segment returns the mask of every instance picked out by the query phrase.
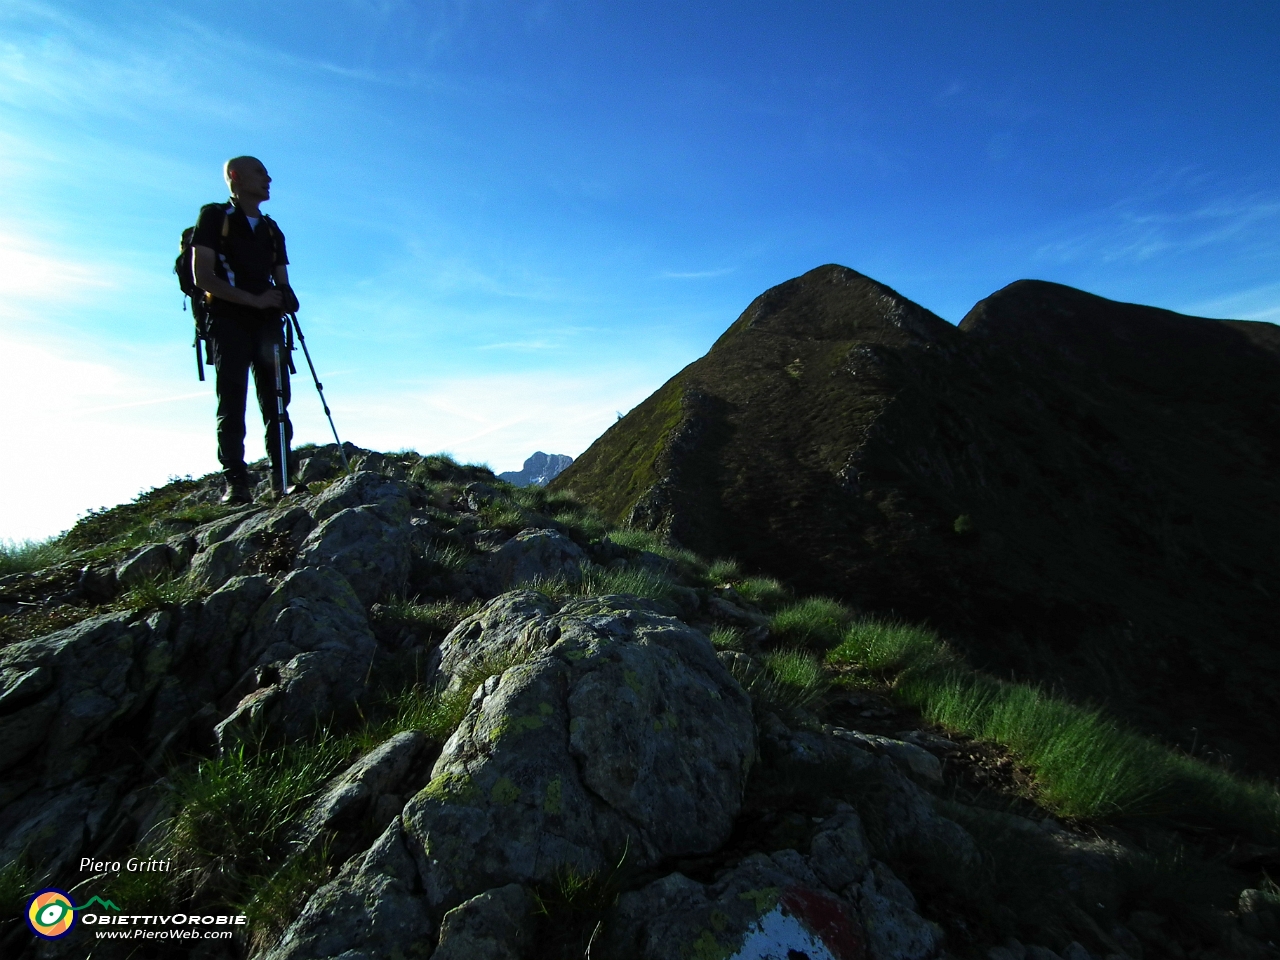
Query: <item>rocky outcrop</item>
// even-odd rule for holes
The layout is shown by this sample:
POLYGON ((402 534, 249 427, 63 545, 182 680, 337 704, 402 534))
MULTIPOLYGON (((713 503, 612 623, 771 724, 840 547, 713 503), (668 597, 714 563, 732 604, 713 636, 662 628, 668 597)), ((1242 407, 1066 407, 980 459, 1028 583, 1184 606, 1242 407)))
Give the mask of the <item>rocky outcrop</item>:
POLYGON ((548 454, 538 451, 528 458, 520 471, 509 471, 498 474, 498 478, 519 487, 532 486, 544 486, 566 469, 574 461, 571 456, 556 454, 548 454))

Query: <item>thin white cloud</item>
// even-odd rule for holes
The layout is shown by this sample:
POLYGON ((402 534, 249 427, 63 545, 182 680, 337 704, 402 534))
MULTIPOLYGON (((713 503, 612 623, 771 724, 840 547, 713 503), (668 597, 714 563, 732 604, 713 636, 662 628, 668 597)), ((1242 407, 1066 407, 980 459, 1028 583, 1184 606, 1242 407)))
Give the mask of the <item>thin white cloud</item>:
POLYGON ((15 298, 47 302, 84 302, 119 287, 116 272, 108 265, 87 263, 50 248, 26 236, 17 235, 0 225, 0 304, 15 298))
POLYGON ((1273 224, 1280 224, 1280 199, 1266 195, 1214 199, 1189 210, 1174 213, 1151 209, 1150 204, 1132 200, 1121 201, 1088 218, 1069 235, 1041 245, 1035 252, 1036 258, 1062 263, 1084 260, 1105 263, 1132 261, 1141 262, 1168 255, 1180 255, 1227 243, 1254 243, 1264 255, 1280 253, 1273 224), (1260 236, 1252 236, 1260 227, 1268 227, 1260 236))

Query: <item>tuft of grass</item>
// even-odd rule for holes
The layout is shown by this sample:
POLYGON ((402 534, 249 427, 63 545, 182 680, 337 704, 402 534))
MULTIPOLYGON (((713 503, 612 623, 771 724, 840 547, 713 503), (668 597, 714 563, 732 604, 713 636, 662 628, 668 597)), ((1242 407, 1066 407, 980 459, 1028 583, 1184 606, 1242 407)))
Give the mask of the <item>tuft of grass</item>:
POLYGON ((756 577, 743 580, 734 585, 738 595, 748 602, 756 605, 767 611, 775 610, 792 599, 793 595, 792 591, 774 577, 756 577))
POLYGON ((657 554, 664 546, 657 534, 651 531, 631 528, 625 528, 611 531, 609 537, 612 542, 629 549, 651 552, 657 554))
POLYGON ((739 562, 731 558, 720 558, 707 565, 705 579, 709 586, 716 586, 734 583, 743 579, 743 575, 739 562))
POLYGON ((713 646, 718 650, 743 651, 743 633, 736 627, 719 626, 712 631, 709 638, 713 646))
POLYGON ((218 757, 201 762, 194 769, 177 773, 170 782, 179 805, 159 844, 165 855, 173 860, 176 874, 169 875, 193 897, 209 894, 230 903, 241 902, 253 885, 252 880, 272 874, 286 859, 290 835, 298 817, 348 758, 352 745, 326 735, 311 743, 293 743, 273 749, 242 743, 218 757))
POLYGON ((113 605, 118 609, 127 609, 139 613, 148 611, 173 609, 184 604, 202 599, 207 595, 207 591, 198 588, 185 577, 175 577, 168 575, 140 583, 125 592, 113 605))
POLYGON ((278 940, 288 926, 300 913, 310 895, 331 878, 333 872, 327 844, 320 849, 290 859, 271 875, 255 885, 244 909, 250 930, 251 952, 255 953, 268 948, 278 940))
POLYGON ((648 570, 640 569, 607 569, 596 567, 585 571, 580 581, 575 584, 560 576, 552 578, 535 577, 532 581, 518 585, 513 585, 513 589, 520 587, 537 591, 552 600, 557 601, 576 596, 590 597, 617 594, 624 594, 662 602, 670 601, 677 591, 677 585, 669 578, 648 570))
POLYGON ((845 631, 840 643, 826 654, 826 662, 833 665, 849 666, 882 679, 901 673, 907 669, 926 670, 959 662, 955 654, 940 640, 935 632, 926 628, 897 621, 886 621, 863 617, 853 621, 845 631))
POLYGON ((852 616, 849 610, 837 601, 821 597, 810 597, 784 607, 773 616, 770 627, 772 633, 784 643, 818 649, 829 649, 840 643, 852 616))
POLYGON ((745 663, 737 660, 730 665, 730 671, 751 697, 758 710, 772 710, 788 718, 819 705, 831 687, 818 658, 810 652, 796 649, 787 649, 773 652, 761 662, 745 663))
POLYGON ((601 933, 606 915, 616 905, 621 894, 627 887, 632 871, 627 868, 628 847, 624 849, 616 865, 608 871, 583 871, 570 864, 563 864, 554 872, 551 879, 536 885, 533 890, 535 913, 540 922, 540 956, 562 960, 578 960, 591 955, 591 948, 597 936, 601 933))
POLYGON ((0 576, 43 569, 60 562, 69 556, 70 552, 59 536, 39 541, 26 540, 20 541, 0 540, 0 576))
POLYGON ((8 922, 18 920, 24 911, 28 900, 35 892, 35 873, 25 856, 21 856, 0 867, 0 931, 8 922))
POLYGON ((629 528, 610 531, 609 536, 613 542, 628 548, 652 553, 669 561, 681 572, 701 577, 705 575, 706 565, 702 558, 693 552, 664 542, 658 535, 651 531, 629 528))
POLYGON ((431 541, 424 550, 422 559, 432 573, 450 574, 460 572, 465 569, 471 560, 471 555, 462 547, 458 545, 431 541))
POLYGON ((518 505, 508 500, 496 499, 482 505, 478 513, 482 528, 500 530, 510 533, 515 533, 528 526, 526 514, 518 505))
POLYGON ((480 609, 481 603, 477 600, 462 602, 451 598, 423 604, 400 597, 390 599, 384 606, 383 616, 418 629, 432 636, 446 634, 460 622, 480 609))

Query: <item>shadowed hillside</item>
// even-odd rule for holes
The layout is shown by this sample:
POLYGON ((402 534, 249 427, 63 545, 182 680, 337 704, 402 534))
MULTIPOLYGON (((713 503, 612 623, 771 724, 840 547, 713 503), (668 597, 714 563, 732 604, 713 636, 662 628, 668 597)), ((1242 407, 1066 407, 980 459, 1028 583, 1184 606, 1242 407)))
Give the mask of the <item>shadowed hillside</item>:
POLYGON ((734 555, 749 567, 845 599, 868 611, 932 622, 986 670, 1058 686, 1074 698, 1098 701, 1150 732, 1195 751, 1225 754, 1247 770, 1280 774, 1273 743, 1280 732, 1280 653, 1273 630, 1280 617, 1280 518, 1280 330, 1271 324, 1209 320, 1111 301, 1056 284, 1020 280, 978 303, 957 329, 887 287, 846 268, 829 264, 769 290, 756 299, 703 358, 688 366, 600 438, 552 486, 574 490, 614 520, 657 531, 705 555, 734 555))

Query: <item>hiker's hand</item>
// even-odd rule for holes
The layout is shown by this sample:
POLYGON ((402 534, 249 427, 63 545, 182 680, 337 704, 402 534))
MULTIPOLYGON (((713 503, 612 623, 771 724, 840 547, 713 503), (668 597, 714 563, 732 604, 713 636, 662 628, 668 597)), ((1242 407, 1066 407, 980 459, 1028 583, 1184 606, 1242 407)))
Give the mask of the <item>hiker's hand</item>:
POLYGON ((257 302, 255 306, 259 309, 280 309, 283 305, 283 296, 281 291, 275 288, 271 288, 256 297, 257 302))
POLYGON ((287 286, 282 288, 276 288, 281 291, 283 299, 282 304, 282 309, 284 313, 296 313, 300 307, 299 302, 292 288, 287 286))

